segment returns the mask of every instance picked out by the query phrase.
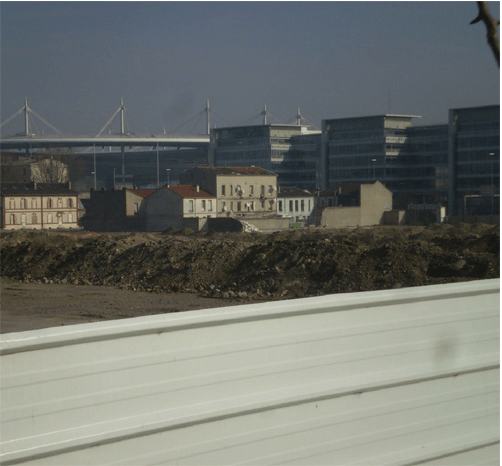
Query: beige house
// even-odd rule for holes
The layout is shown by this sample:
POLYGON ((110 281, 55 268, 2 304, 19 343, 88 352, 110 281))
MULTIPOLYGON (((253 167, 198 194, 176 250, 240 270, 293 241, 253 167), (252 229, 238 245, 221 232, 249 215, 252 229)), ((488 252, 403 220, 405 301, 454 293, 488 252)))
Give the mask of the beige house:
POLYGON ((24 229, 65 229, 78 228, 78 193, 70 189, 68 184, 50 183, 12 183, 1 185, 1 216, 2 228, 11 230, 24 229))
POLYGON ((146 204, 146 231, 163 231, 171 227, 181 228, 187 226, 197 231, 203 228, 208 218, 213 218, 217 217, 216 204, 216 197, 203 190, 197 185, 169 185, 160 189, 150 196, 146 204))
POLYGON ((350 182, 337 184, 323 191, 319 192, 316 201, 317 206, 315 222, 318 226, 341 228, 346 227, 369 226, 381 224, 385 222, 385 212, 392 211, 392 192, 385 187, 380 181, 361 183, 350 182))
POLYGON ((277 175, 267 170, 257 167, 196 167, 183 174, 180 179, 183 184, 199 185, 201 189, 216 197, 216 211, 218 217, 249 217, 277 215, 277 175))

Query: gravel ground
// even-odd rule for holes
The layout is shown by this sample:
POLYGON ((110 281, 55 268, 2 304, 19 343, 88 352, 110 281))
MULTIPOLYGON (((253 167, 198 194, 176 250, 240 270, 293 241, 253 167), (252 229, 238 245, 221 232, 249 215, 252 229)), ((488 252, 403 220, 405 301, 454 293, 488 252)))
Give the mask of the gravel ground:
POLYGON ((500 277, 500 226, 481 224, 461 225, 433 225, 429 227, 381 227, 340 230, 310 229, 272 233, 194 234, 191 230, 160 233, 139 233, 103 234, 88 232, 38 232, 22 231, 2 234, 0 238, 0 252, 2 263, 1 331, 5 333, 45 327, 240 304, 332 294, 450 283, 500 277))

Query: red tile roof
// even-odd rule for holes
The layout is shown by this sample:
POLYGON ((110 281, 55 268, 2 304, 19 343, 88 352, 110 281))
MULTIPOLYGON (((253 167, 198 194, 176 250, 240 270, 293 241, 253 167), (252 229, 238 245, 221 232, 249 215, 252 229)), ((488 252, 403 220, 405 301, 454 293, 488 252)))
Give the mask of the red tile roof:
POLYGON ((145 198, 157 191, 156 189, 131 189, 129 191, 138 196, 145 198))
POLYGON ((214 196, 200 189, 197 191, 195 186, 189 185, 172 185, 168 188, 174 192, 184 198, 207 198, 214 199, 214 196))

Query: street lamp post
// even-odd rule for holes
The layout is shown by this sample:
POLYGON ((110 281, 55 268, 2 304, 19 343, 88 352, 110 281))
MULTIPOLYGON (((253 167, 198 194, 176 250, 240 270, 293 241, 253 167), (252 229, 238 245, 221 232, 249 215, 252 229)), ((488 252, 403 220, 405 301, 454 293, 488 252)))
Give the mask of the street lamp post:
POLYGON ((96 157, 95 144, 93 144, 93 160, 94 170, 92 173, 94 176, 94 190, 98 189, 97 188, 96 170, 96 157))
POLYGON ((493 172, 493 165, 494 155, 496 155, 492 152, 493 153, 489 153, 490 163, 491 161, 490 168, 491 188, 491 214, 493 217, 494 213, 494 191, 493 172))
POLYGON ((158 142, 156 148, 157 166, 157 188, 160 188, 160 179, 159 162, 159 146, 158 142))

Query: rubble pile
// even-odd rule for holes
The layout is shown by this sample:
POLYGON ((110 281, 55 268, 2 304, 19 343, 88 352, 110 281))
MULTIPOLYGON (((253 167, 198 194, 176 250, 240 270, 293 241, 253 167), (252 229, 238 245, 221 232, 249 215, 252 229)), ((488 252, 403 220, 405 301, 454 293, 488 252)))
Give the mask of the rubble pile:
POLYGON ((242 301, 286 299, 335 293, 364 291, 436 284, 499 277, 500 226, 460 224, 425 227, 379 227, 348 230, 297 230, 266 234, 257 232, 200 234, 174 229, 165 233, 140 233, 87 235, 21 231, 3 234, 0 243, 3 276, 27 282, 64 283, 79 285, 104 285, 127 289, 162 293, 177 292, 197 293, 202 296, 242 301))

